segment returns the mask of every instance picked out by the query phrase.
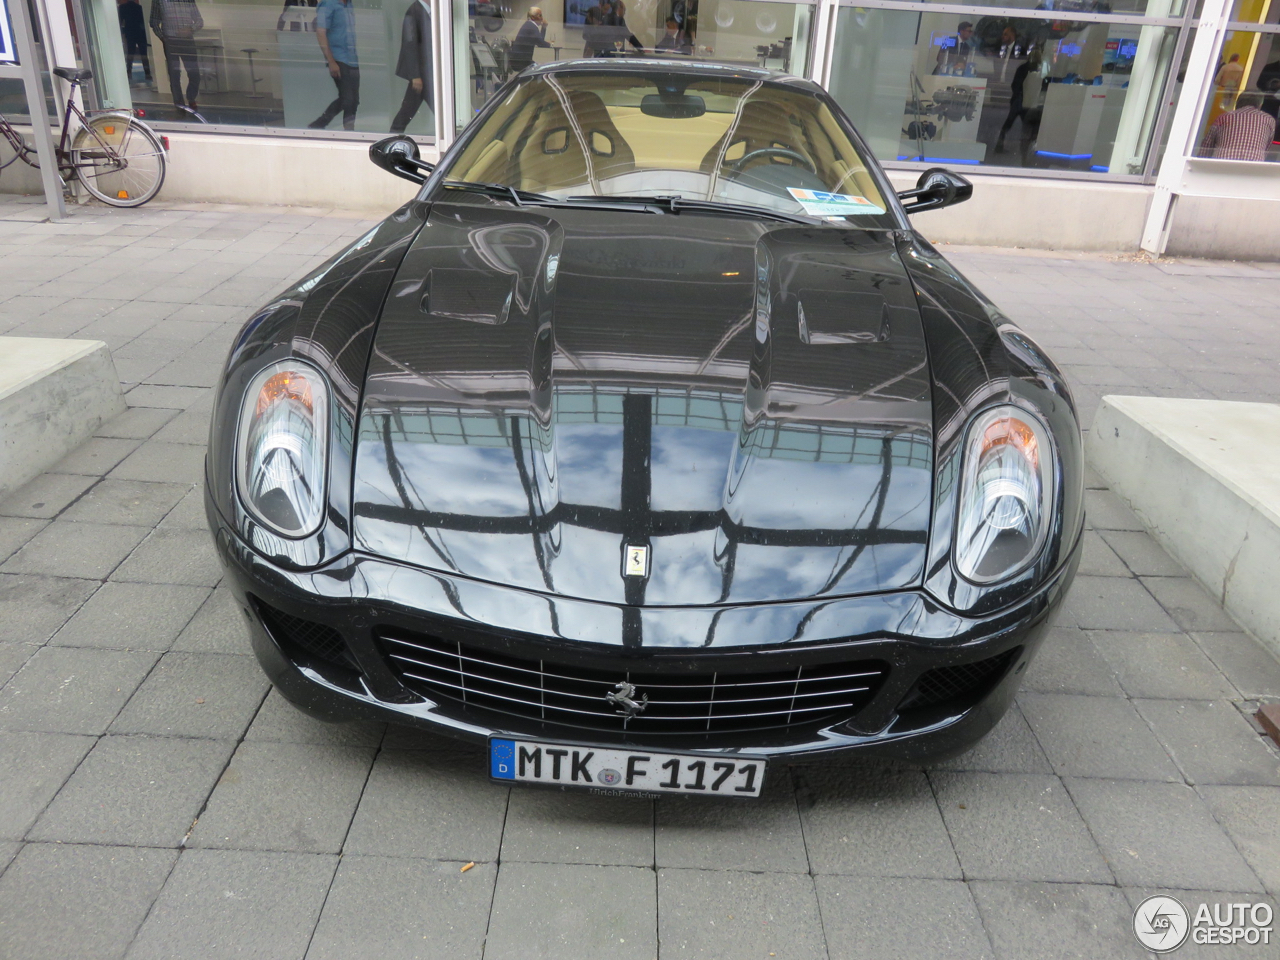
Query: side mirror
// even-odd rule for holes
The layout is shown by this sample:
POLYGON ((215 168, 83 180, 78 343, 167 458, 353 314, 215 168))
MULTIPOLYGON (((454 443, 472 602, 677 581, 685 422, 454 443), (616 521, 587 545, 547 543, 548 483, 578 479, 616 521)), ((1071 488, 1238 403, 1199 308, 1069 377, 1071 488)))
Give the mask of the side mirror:
POLYGON ((412 138, 402 135, 394 135, 376 142, 369 147, 370 160, 381 168, 398 176, 418 184, 424 183, 429 173, 434 169, 434 165, 420 160, 419 148, 412 138))
POLYGON ((972 196, 973 186, 967 179, 941 167, 936 167, 925 171, 919 178, 915 189, 900 192, 896 194, 909 214, 931 209, 937 209, 967 200, 972 196))

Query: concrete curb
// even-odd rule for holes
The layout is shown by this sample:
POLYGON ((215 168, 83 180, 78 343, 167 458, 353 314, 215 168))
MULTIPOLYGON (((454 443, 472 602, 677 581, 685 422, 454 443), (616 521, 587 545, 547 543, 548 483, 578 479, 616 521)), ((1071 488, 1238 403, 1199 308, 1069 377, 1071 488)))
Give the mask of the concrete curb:
POLYGON ((0 337, 0 498, 33 479, 89 438, 102 422, 122 412, 126 406, 107 345, 101 341, 0 337))
POLYGON ((1134 511, 1153 536, 1205 586, 1232 616, 1280 657, 1280 589, 1276 582, 1280 544, 1280 406, 1272 404, 1142 397, 1104 396, 1086 443, 1088 461, 1134 511))

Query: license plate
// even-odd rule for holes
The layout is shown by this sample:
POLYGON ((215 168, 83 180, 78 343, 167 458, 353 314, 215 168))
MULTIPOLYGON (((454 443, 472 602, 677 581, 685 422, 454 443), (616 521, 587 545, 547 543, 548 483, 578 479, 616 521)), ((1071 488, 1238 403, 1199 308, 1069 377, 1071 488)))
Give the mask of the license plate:
POLYGON ((615 749, 492 738, 490 742, 491 776, 495 779, 585 789, 598 794, 651 794, 674 793, 746 798, 759 797, 765 770, 765 760, 758 759, 615 749))

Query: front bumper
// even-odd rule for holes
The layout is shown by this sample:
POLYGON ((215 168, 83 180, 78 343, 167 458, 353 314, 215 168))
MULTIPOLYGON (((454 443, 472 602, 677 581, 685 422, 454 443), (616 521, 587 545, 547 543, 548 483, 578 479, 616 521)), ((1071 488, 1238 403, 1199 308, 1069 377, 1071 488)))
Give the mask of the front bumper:
POLYGON ((802 602, 718 608, 628 608, 543 595, 440 574, 353 552, 316 571, 292 572, 250 551, 209 509, 219 553, 244 614, 254 650, 269 679, 298 707, 324 720, 388 720, 479 743, 493 735, 600 745, 812 759, 840 751, 911 760, 941 759, 967 750, 1002 718, 1073 577, 1080 551, 1079 539, 1068 561, 1039 591, 1013 607, 976 619, 946 610, 921 591, 802 602), (390 646, 405 637, 445 638, 480 663, 535 664, 540 672, 624 678, 638 675, 684 683, 693 674, 718 678, 721 692, 789 671, 819 673, 843 664, 875 665, 878 673, 865 692, 846 710, 753 728, 750 723, 655 733, 619 723, 616 730, 570 727, 541 716, 477 706, 464 695, 435 696, 404 671, 390 646))

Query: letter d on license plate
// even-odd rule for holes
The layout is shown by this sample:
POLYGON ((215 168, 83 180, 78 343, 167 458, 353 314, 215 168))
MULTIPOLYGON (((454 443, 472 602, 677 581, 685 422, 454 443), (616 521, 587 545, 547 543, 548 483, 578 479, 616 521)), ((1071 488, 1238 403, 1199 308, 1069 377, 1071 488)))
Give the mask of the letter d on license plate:
POLYGON ((490 773, 494 779, 580 788, 599 793, 677 793, 737 797, 759 797, 765 770, 765 760, 725 755, 692 755, 491 738, 490 743, 490 773))

